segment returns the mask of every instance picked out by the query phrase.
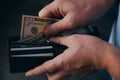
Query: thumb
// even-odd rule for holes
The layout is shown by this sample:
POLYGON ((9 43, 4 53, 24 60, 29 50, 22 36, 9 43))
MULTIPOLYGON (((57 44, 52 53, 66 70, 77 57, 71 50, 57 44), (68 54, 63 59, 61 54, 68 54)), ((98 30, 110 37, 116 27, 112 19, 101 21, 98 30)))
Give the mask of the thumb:
POLYGON ((69 15, 66 15, 62 20, 58 20, 60 21, 54 23, 47 27, 46 28, 44 32, 45 35, 48 36, 52 36, 56 35, 56 34, 61 32, 65 30, 71 29, 76 26, 75 23, 75 21, 73 21, 72 16, 68 14, 69 15))

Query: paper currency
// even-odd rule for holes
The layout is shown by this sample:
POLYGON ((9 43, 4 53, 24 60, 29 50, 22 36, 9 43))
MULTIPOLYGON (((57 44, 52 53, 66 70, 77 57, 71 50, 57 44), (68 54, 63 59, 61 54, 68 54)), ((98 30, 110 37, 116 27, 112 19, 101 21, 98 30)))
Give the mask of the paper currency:
POLYGON ((35 35, 30 37, 19 40, 18 42, 31 42, 38 41, 39 43, 39 41, 43 42, 47 40, 47 37, 44 36, 43 33, 39 33, 35 35))
POLYGON ((27 41, 31 40, 31 38, 34 40, 33 38, 36 38, 33 36, 39 35, 43 35, 43 32, 46 27, 46 26, 50 25, 55 22, 59 20, 57 19, 52 19, 46 18, 42 18, 34 16, 23 15, 22 20, 22 24, 21 33, 20 40, 23 41, 27 41))

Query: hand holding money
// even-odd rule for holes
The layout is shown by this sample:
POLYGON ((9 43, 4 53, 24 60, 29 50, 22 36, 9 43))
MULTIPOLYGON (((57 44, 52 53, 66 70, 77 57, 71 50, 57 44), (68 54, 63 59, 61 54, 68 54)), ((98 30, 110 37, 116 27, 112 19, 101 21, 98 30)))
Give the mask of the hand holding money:
POLYGON ((45 35, 43 33, 45 28, 53 23, 58 21, 58 19, 52 19, 46 18, 46 19, 34 16, 23 15, 22 19, 22 23, 21 32, 20 41, 17 42, 26 42, 37 41, 42 42, 47 40, 47 36, 46 38, 45 35))
MULTIPOLYGON (((42 18, 35 16, 23 15, 22 20, 22 24, 21 31, 20 40, 17 42, 46 42, 48 38, 48 37, 45 36, 44 33, 45 28, 50 26, 50 25, 54 23, 55 25, 55 22, 61 21, 58 19, 46 18, 42 18)), ((67 30, 62 32, 57 35, 58 36, 66 36, 74 34, 89 34, 94 30, 90 27, 82 28, 78 27, 78 28, 67 30)))

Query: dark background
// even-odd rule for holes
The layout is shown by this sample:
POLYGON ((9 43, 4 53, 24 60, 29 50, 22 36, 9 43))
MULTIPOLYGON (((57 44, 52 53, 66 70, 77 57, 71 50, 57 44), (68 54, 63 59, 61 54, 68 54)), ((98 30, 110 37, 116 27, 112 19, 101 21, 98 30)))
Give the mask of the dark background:
MULTIPOLYGON (((44 75, 31 78, 26 78, 24 75, 24 73, 19 73, 11 74, 9 71, 9 65, 8 48, 8 41, 9 37, 18 36, 20 34, 21 24, 21 19, 23 14, 28 15, 33 15, 37 16, 39 11, 42 8, 50 2, 53 0, 0 0, 0 80, 47 80, 46 76, 44 75)), ((100 38, 101 38, 107 41, 109 37, 111 29, 113 22, 117 15, 117 2, 112 9, 102 18, 96 22, 95 21, 95 26, 96 24, 98 28, 101 36, 100 38)), ((84 79, 77 77, 70 77, 64 80, 104 80, 104 77, 98 72, 94 74, 94 75, 87 77, 84 79)))

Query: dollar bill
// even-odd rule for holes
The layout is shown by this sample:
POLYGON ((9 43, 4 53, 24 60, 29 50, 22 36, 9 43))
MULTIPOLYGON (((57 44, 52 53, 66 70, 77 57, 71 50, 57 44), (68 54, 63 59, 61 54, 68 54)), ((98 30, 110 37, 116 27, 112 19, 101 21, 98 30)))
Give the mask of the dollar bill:
POLYGON ((50 25, 55 22, 59 20, 57 19, 43 18, 42 18, 35 16, 23 15, 22 18, 22 24, 21 31, 20 40, 23 41, 30 41, 35 39, 33 38, 38 38, 35 36, 42 35, 43 35, 43 32, 45 28, 49 25, 50 25))
POLYGON ((16 41, 19 42, 32 42, 37 41, 40 42, 38 41, 44 42, 42 40, 44 39, 45 42, 47 40, 47 36, 46 38, 42 33, 39 33, 35 35, 28 38, 26 38, 16 41))

